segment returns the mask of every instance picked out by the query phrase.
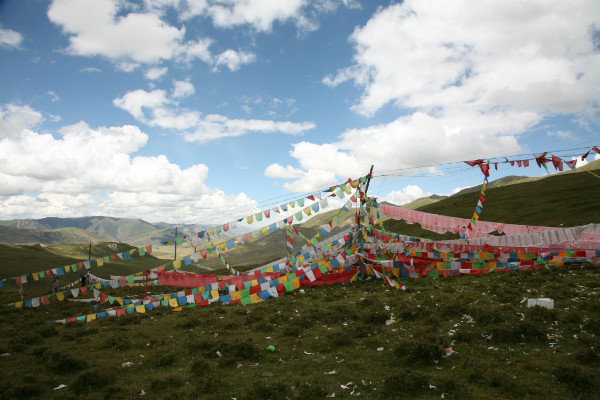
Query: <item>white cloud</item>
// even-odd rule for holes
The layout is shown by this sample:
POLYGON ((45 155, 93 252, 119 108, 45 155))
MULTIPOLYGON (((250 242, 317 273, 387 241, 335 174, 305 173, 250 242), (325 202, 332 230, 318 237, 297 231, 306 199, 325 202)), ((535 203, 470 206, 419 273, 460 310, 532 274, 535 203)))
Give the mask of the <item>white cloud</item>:
POLYGON ((556 131, 550 131, 548 132, 548 136, 554 136, 559 137, 565 139, 573 139, 574 137, 572 133, 573 132, 567 131, 558 130, 556 131))
POLYGON ((176 48, 180 46, 185 34, 185 28, 178 29, 169 25, 154 14, 148 13, 131 13, 124 15, 120 15, 120 5, 118 1, 110 0, 54 0, 48 10, 48 16, 51 22, 61 26, 64 33, 69 35, 69 46, 67 50, 73 54, 83 56, 102 56, 117 62, 126 64, 155 63, 173 57, 176 48))
POLYGON ((80 70, 81 72, 88 73, 101 72, 102 70, 98 68, 94 67, 85 67, 80 70))
POLYGON ((0 24, 0 47, 11 49, 19 49, 24 39, 22 34, 13 30, 9 29, 3 29, 0 24))
POLYGON ((0 106, 0 138, 6 138, 17 137, 32 128, 38 125, 43 119, 42 114, 28 106, 21 106, 13 104, 7 104, 0 106))
POLYGON ((430 196, 432 193, 425 193, 419 186, 415 185, 409 185, 399 190, 390 192, 387 195, 380 199, 380 201, 386 201, 398 205, 403 205, 411 202, 420 198, 430 196))
POLYGON ((203 117, 199 122, 194 132, 184 134, 184 138, 189 141, 196 142, 204 142, 225 137, 232 137, 241 136, 252 132, 275 133, 280 133, 292 135, 297 135, 315 128, 315 124, 311 122, 302 122, 298 123, 286 121, 281 122, 268 120, 244 119, 230 119, 226 116, 215 114, 210 114, 203 117))
POLYGON ((449 115, 467 106, 469 110, 486 112, 499 108, 505 112, 570 113, 598 104, 595 89, 600 81, 596 72, 600 67, 600 55, 594 50, 593 31, 600 9, 599 3, 592 0, 582 0, 569 4, 559 1, 537 3, 480 1, 475 4, 466 0, 449 3, 442 0, 426 2, 410 0, 381 9, 364 27, 357 28, 351 36, 356 51, 353 65, 326 79, 326 84, 335 85, 347 80, 352 80, 365 91, 354 110, 364 115, 371 115, 390 102, 402 107, 416 108, 426 111, 437 111, 442 115, 449 115))
POLYGON ((290 166, 283 167, 279 164, 276 163, 268 165, 264 172, 265 176, 269 178, 280 178, 287 179, 300 178, 305 176, 305 172, 302 170, 294 168, 290 166))
POLYGON ((195 93, 195 89, 193 84, 189 80, 183 81, 174 81, 174 86, 172 94, 172 98, 185 98, 190 96, 195 93))
POLYGON ((216 1, 211 1, 209 5, 201 11, 208 14, 212 17, 214 25, 218 27, 229 27, 243 25, 250 25, 258 31, 270 31, 274 22, 284 22, 291 19, 297 19, 302 15, 301 10, 306 1, 302 0, 288 0, 284 1, 274 0, 239 0, 226 2, 216 1))
POLYGON ((165 90, 155 90, 150 92, 140 89, 128 92, 123 97, 114 99, 113 103, 115 106, 125 110, 137 119, 143 121, 144 119, 144 113, 143 109, 147 108, 151 109, 159 107, 170 102, 167 98, 165 90))
POLYGON ((218 70, 220 66, 224 65, 228 67, 230 71, 236 71, 240 69, 244 65, 253 63, 256 59, 256 55, 252 53, 246 52, 240 52, 229 49, 222 53, 217 56, 214 63, 214 69, 218 70))
MULTIPOLYGON (((214 56, 209 49, 213 40, 206 38, 185 41, 186 27, 177 28, 162 19, 161 11, 166 7, 182 6, 176 1, 146 1, 147 11, 137 7, 132 7, 135 11, 129 13, 131 4, 117 0, 54 0, 48 10, 48 16, 51 22, 61 27, 63 32, 69 37, 69 44, 66 50, 70 54, 87 57, 104 57, 110 60, 121 70, 131 71, 141 65, 153 65, 165 60, 174 60, 186 63, 198 59, 210 65, 216 70, 223 65, 235 72, 242 66, 254 62, 257 57, 252 53, 228 49, 214 56)), ((157 79, 167 71, 156 67, 146 71, 146 78, 152 80, 157 79)))
POLYGON ((9 105, 0 107, 0 209, 0 219, 21 218, 37 218, 50 215, 55 216, 109 215, 114 216, 140 217, 150 221, 197 222, 214 214, 216 209, 221 210, 255 207, 256 203, 243 193, 228 195, 219 189, 206 187, 208 168, 200 163, 184 169, 172 163, 163 155, 148 157, 131 155, 145 146, 149 136, 135 126, 101 127, 94 129, 83 122, 61 128, 56 135, 34 132, 43 119, 41 114, 27 106, 9 105))
POLYGON ((121 97, 113 100, 114 105, 128 112, 138 120, 152 126, 158 126, 162 128, 182 131, 184 139, 191 142, 205 142, 225 137, 241 136, 252 132, 277 133, 292 135, 298 135, 315 128, 315 124, 311 122, 299 122, 246 119, 231 119, 225 116, 217 114, 203 114, 196 110, 179 109, 173 106, 178 97, 182 98, 193 93, 193 85, 186 81, 175 81, 175 85, 171 99, 164 90, 147 91, 140 89, 128 92, 121 97))
POLYGON ((144 75, 145 78, 149 80, 156 80, 163 76, 167 73, 168 69, 167 67, 155 67, 157 68, 152 68, 148 69, 144 75))
POLYGON ((53 91, 48 91, 47 93, 49 96, 51 101, 54 102, 59 101, 60 99, 58 95, 53 91))

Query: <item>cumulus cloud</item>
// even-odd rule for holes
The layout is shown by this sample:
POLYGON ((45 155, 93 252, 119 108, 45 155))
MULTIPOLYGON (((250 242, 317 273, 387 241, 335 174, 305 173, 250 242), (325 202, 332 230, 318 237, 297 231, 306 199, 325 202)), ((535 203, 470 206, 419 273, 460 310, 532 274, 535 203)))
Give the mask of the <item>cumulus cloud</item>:
POLYGON ((194 86, 188 81, 175 81, 171 97, 163 90, 146 91, 142 89, 131 91, 119 98, 113 100, 114 105, 130 113, 134 118, 147 124, 153 126, 180 131, 185 140, 192 142, 205 142, 225 137, 241 136, 252 132, 273 133, 279 133, 291 135, 298 135, 315 128, 315 124, 311 122, 299 122, 246 119, 233 119, 217 114, 203 114, 196 110, 178 109, 175 105, 176 100, 194 94, 194 86))
POLYGON ((306 173, 302 170, 294 168, 290 166, 284 167, 277 163, 273 163, 266 168, 264 173, 266 177, 271 178, 276 178, 274 179, 281 178, 287 179, 294 178, 302 178, 306 173))
POLYGON ((118 1, 110 0, 54 0, 48 10, 48 16, 51 22, 61 26, 64 33, 69 35, 69 45, 67 49, 70 53, 83 56, 102 56, 117 61, 122 61, 128 63, 154 63, 173 57, 175 49, 180 46, 185 34, 185 28, 178 29, 161 20, 157 15, 150 13, 131 13, 124 15, 118 15, 122 10, 118 1))
POLYGON ((113 100, 113 104, 117 107, 122 109, 130 113, 135 118, 142 121, 144 120, 144 108, 153 109, 170 102, 167 98, 167 93, 163 90, 146 91, 144 90, 141 89, 128 92, 122 97, 113 100))
POLYGON ((174 81, 174 86, 172 94, 172 98, 185 98, 190 96, 195 93, 195 89, 193 84, 189 80, 182 81, 174 81))
MULTIPOLYGON (((465 0, 456 2, 407 0, 378 10, 366 24, 355 29, 349 39, 354 45, 354 56, 351 64, 323 78, 323 83, 332 88, 350 81, 363 92, 351 109, 366 117, 372 117, 384 107, 395 107, 401 116, 391 122, 343 132, 334 143, 296 145, 290 153, 305 171, 316 165, 326 166, 340 178, 368 169, 371 163, 390 170, 522 152, 518 137, 551 117, 563 115, 583 124, 585 120, 597 120, 600 104, 597 89, 600 85, 600 53, 597 47, 599 2, 591 0, 580 0, 573 4, 556 1, 541 2, 493 1, 470 2, 465 0), (347 169, 336 164, 349 165, 347 169)), ((567 132, 551 132, 565 138, 567 132)))
POLYGON ((346 80, 352 80, 365 91, 354 110, 364 115, 371 115, 388 103, 431 111, 441 107, 445 110, 455 111, 468 104, 480 111, 487 111, 497 107, 516 112, 573 112, 597 104, 597 95, 593 88, 600 80, 596 72, 600 57, 595 49, 593 36, 600 7, 596 1, 582 0, 570 5, 560 1, 524 3, 483 1, 474 5, 467 1, 449 3, 444 1, 422 2, 411 0, 382 9, 364 27, 356 28, 350 39, 355 45, 354 64, 326 80, 329 85, 336 85, 346 80))
POLYGON ((151 156, 131 156, 145 146, 149 136, 137 127, 128 125, 123 126, 91 128, 84 122, 62 127, 55 134, 35 132, 43 120, 42 114, 26 106, 7 104, 0 109, 0 218, 32 218, 50 215, 59 216, 105 215, 120 216, 137 216, 151 221, 194 222, 213 213, 215 208, 254 207, 256 203, 243 194, 229 195, 218 189, 207 187, 208 167, 202 163, 183 169, 171 162, 163 155, 151 156))
POLYGON ((13 30, 9 29, 3 29, 0 24, 0 47, 11 49, 19 49, 24 39, 22 34, 13 30))
MULTIPOLYGON (((153 11, 176 6, 178 1, 145 2, 147 9, 136 9, 130 12, 128 3, 115 0, 53 0, 48 10, 48 16, 51 22, 61 27, 64 34, 69 36, 69 44, 66 50, 69 54, 87 57, 103 57, 113 61, 121 70, 130 71, 141 65, 154 65, 166 60, 172 60, 189 63, 197 58, 209 64, 216 70, 225 65, 233 72, 242 66, 255 61, 255 55, 249 52, 228 49, 214 56, 209 49, 212 39, 204 38, 185 41, 186 30, 184 26, 180 28, 171 25, 163 19, 161 14, 153 11)), ((160 68, 152 68, 146 74, 147 79, 156 79, 166 72, 160 68)))
POLYGON ((156 80, 160 78, 166 74, 169 68, 165 67, 155 67, 157 68, 152 68, 148 69, 144 75, 145 78, 149 80, 156 80))
POLYGON ((409 185, 399 190, 390 192, 385 196, 380 199, 380 201, 386 201, 398 205, 403 205, 411 202, 420 198, 430 196, 432 193, 425 193, 419 186, 415 185, 409 185))
POLYGON ((214 63, 214 69, 217 70, 224 65, 231 71, 236 71, 240 69, 244 65, 253 63, 256 59, 255 54, 247 52, 236 51, 229 49, 222 53, 217 56, 214 63))

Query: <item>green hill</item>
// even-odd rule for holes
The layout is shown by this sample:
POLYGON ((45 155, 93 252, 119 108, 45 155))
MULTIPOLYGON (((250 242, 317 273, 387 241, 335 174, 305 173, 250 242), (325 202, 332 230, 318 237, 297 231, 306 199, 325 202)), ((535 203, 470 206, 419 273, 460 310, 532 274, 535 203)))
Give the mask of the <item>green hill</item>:
POLYGON ((432 204, 437 202, 443 199, 447 198, 447 196, 435 195, 431 195, 431 196, 420 198, 408 203, 402 205, 403 208, 413 210, 417 209, 426 205, 432 204))
MULTIPOLYGON (((45 247, 38 245, 12 245, 0 244, 0 253, 2 257, 0 268, 0 278, 12 277, 62 266, 88 260, 90 248, 88 243, 81 244, 69 244, 45 247)), ((97 276, 108 278, 111 274, 118 275, 128 275, 164 264, 165 260, 158 259, 151 255, 140 256, 134 255, 130 260, 124 261, 119 260, 105 264, 101 267, 93 267, 92 272, 97 276)), ((100 243, 92 245, 91 258, 93 259, 130 250, 135 247, 122 243, 100 243)), ((70 272, 59 278, 62 285, 74 281, 80 276, 81 272, 70 272)), ((43 289, 49 285, 50 279, 43 279, 27 285, 27 289, 43 289)), ((14 282, 4 283, 8 289, 16 289, 14 282)))
MULTIPOLYGON (((600 223, 600 208, 597 201, 600 196, 600 179, 583 171, 576 173, 555 174, 538 180, 493 188, 488 187, 486 191, 486 199, 481 216, 481 220, 507 223, 552 226, 575 226, 590 223, 600 223)), ((418 209, 425 212, 470 219, 478 201, 478 192, 458 194, 418 209)), ((417 225, 408 225, 399 221, 389 220, 384 223, 385 228, 390 231, 435 239, 440 239, 439 235, 423 230, 417 225)), ((444 238, 451 237, 456 239, 457 235, 446 234, 444 238)))

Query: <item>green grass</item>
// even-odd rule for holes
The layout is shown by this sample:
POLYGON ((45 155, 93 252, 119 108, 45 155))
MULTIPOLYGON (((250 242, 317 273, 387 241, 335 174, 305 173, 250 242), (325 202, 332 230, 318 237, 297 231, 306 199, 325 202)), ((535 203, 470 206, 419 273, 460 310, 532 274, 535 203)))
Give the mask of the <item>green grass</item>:
MULTIPOLYGON (((66 302, 30 309, 0 308, 0 390, 7 399, 39 398, 126 399, 137 397, 143 389, 148 398, 251 399, 319 399, 335 393, 335 398, 351 398, 359 392, 362 399, 417 398, 486 399, 498 398, 591 399, 600 397, 600 270, 596 267, 566 267, 535 271, 446 278, 404 280, 408 291, 395 291, 376 279, 343 286, 311 288, 251 306, 213 305, 203 308, 185 308, 178 313, 162 307, 146 314, 55 326, 47 321, 98 311, 92 304, 66 302), (525 308, 522 298, 553 297, 556 309, 525 308), (448 357, 443 354, 443 349, 451 347, 456 353, 448 357), (124 362, 132 362, 131 367, 121 367, 124 362), (54 391, 59 384, 68 387, 54 391), (385 325, 393 317, 396 323, 385 325), (275 345, 274 353, 266 348, 275 345)), ((141 296, 144 288, 124 288, 112 292, 121 296, 141 296)), ((1 293, 0 302, 6 302, 9 294, 1 293)), ((168 293, 179 289, 163 288, 168 293)))

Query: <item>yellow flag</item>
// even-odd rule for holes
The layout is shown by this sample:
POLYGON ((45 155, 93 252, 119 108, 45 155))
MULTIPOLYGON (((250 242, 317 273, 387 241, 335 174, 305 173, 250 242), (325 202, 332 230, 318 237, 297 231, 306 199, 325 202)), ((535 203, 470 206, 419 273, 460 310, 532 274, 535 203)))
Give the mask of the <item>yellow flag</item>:
POLYGON ((303 210, 306 215, 309 216, 311 215, 311 209, 312 208, 308 207, 303 210))
POLYGON ((178 308, 173 308, 172 311, 177 312, 178 312, 182 311, 183 307, 176 307, 178 308))
POLYGON ((294 289, 298 289, 300 286, 300 282, 299 278, 296 278, 292 280, 292 284, 294 289))
POLYGON ((210 294, 211 298, 215 298, 219 297, 219 294, 218 289, 214 289, 210 291, 210 294))
POLYGON ((230 292, 230 296, 232 300, 237 300, 241 299, 241 291, 236 291, 231 293, 230 292))
POLYGON ((247 223, 250 224, 254 221, 253 220, 254 216, 252 215, 250 216, 248 216, 247 219, 247 223))
POLYGON ((143 305, 137 305, 135 309, 137 313, 145 313, 145 306, 143 305))
POLYGON ((94 285, 96 289, 100 290, 102 285, 101 284, 100 282, 96 282, 98 283, 94 283, 96 284, 94 285))
POLYGON ((96 314, 88 314, 86 317, 86 322, 90 322, 91 321, 96 320, 96 314))
POLYGON ((34 279, 34 281, 38 281, 39 280, 39 276, 36 272, 35 274, 32 274, 34 279))
POLYGON ((180 269, 181 265, 181 260, 175 260, 174 259, 173 264, 174 269, 180 269))
POLYGON ((256 280, 251 280, 250 282, 251 286, 255 286, 259 285, 259 284, 258 280, 254 279, 256 280))
POLYGON ((259 294, 251 294, 249 297, 253 303, 258 303, 264 301, 257 295, 259 294))
POLYGON ((99 267, 103 266, 104 262, 104 259, 102 258, 98 258, 97 260, 96 258, 97 266, 99 267))
POLYGON ((118 298, 114 299, 119 303, 119 305, 123 306, 124 303, 122 298, 118 298))
POLYGON ((169 299, 169 306, 174 307, 178 307, 179 304, 178 303, 177 299, 169 299))
POLYGON ((262 233, 260 234, 265 234, 269 233, 269 228, 267 227, 263 227, 264 228, 261 228, 260 232, 262 233))
POLYGON ((64 299, 64 293, 60 292, 56 293, 56 296, 59 301, 63 301, 64 299))
POLYGON ((64 269, 66 273, 70 272, 71 271, 71 267, 70 265, 66 265, 65 267, 64 265, 64 269))
POLYGON ((15 302, 15 307, 19 309, 23 307, 22 306, 23 302, 21 301, 19 302, 15 302))

